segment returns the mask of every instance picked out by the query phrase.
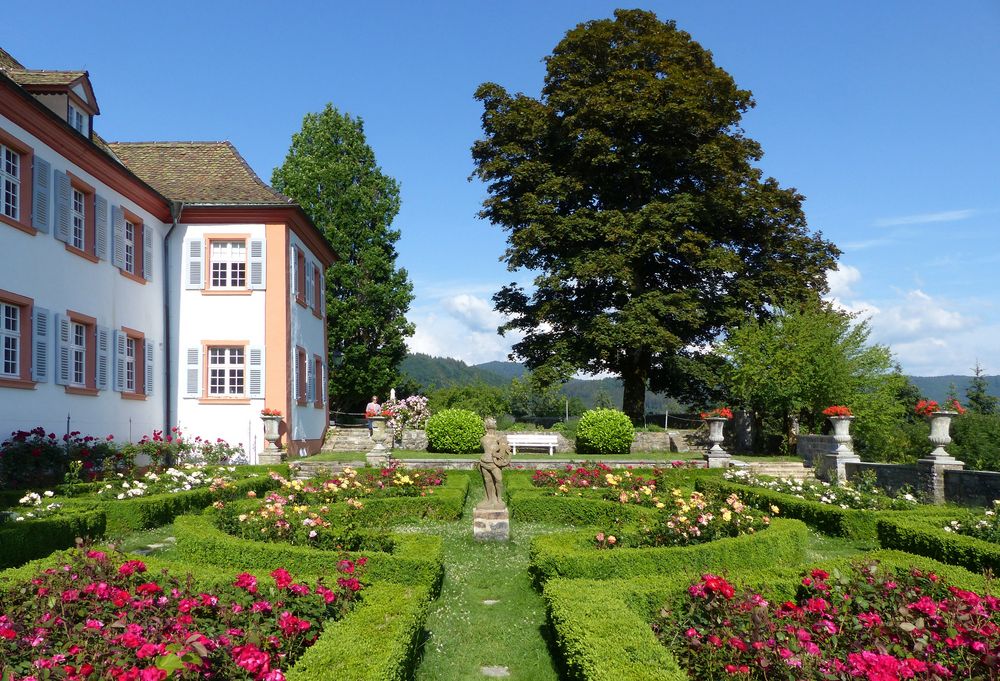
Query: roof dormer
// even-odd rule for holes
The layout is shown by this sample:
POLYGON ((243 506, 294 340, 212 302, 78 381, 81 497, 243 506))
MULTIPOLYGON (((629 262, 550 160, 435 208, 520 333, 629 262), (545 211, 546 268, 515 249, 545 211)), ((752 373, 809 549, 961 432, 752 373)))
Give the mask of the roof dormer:
POLYGON ((87 71, 60 71, 17 69, 8 69, 6 74, 39 101, 66 121, 70 126, 89 139, 92 135, 93 119, 100 112, 87 71))

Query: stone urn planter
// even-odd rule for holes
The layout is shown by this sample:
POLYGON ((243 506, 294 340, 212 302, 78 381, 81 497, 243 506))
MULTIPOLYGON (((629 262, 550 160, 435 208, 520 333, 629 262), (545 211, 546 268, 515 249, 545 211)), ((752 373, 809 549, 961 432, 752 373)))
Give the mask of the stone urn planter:
POLYGON ((709 433, 708 438, 711 444, 705 455, 706 460, 709 468, 723 468, 728 466, 731 460, 729 453, 724 450, 721 445, 724 439, 724 424, 730 419, 720 416, 709 416, 704 419, 709 428, 709 433))
POLYGON ((387 418, 383 416, 372 417, 372 440, 374 444, 373 448, 366 454, 366 463, 370 466, 382 466, 387 464, 389 459, 389 450, 385 447, 385 443, 389 435, 387 425, 387 418))
POLYGON ((280 439, 279 426, 283 417, 279 414, 262 414, 261 419, 264 425, 264 432, 265 446, 259 457, 260 464, 269 464, 280 463, 283 459, 283 451, 276 445, 280 439))
POLYGON ((845 482, 848 478, 846 463, 860 463, 860 457, 854 453, 852 445, 852 438, 850 434, 850 426, 855 417, 848 415, 832 415, 828 417, 833 429, 833 438, 837 444, 836 450, 824 454, 817 471, 819 477, 829 482, 845 482))
POLYGON ((930 458, 932 459, 950 463, 956 460, 945 450, 945 446, 951 443, 950 430, 950 424, 952 419, 959 414, 955 411, 935 411, 927 416, 930 423, 931 431, 928 439, 936 447, 930 454, 930 458))

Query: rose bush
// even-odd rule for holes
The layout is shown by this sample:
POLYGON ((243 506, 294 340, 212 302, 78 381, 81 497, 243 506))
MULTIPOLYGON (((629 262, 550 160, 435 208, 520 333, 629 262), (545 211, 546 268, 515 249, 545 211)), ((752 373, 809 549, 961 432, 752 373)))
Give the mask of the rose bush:
POLYGON ((264 584, 247 572, 235 576, 228 587, 200 591, 191 579, 147 574, 144 563, 101 552, 75 550, 61 567, 47 569, 24 585, 6 590, 0 597, 0 678, 16 681, 117 679, 127 681, 207 678, 282 681, 285 672, 318 637, 326 622, 339 619, 350 609, 362 587, 358 578, 366 559, 339 561, 335 567, 337 576, 333 584, 297 582, 281 567, 271 573, 274 584, 264 584))
POLYGON ((803 578, 795 601, 776 601, 764 593, 738 588, 722 577, 708 573, 688 589, 688 601, 672 610, 666 607, 652 625, 662 641, 675 650, 691 679, 866 679, 874 681, 901 679, 996 679, 1000 649, 1000 599, 948 586, 934 573, 881 570, 877 563, 858 563, 845 575, 816 569, 803 578))
POLYGON ((863 491, 848 483, 833 485, 824 481, 809 479, 805 480, 776 478, 755 475, 749 471, 739 470, 730 470, 723 475, 723 479, 745 485, 759 487, 805 500, 831 504, 844 509, 879 510, 906 510, 915 508, 919 503, 918 499, 911 493, 903 491, 895 497, 881 490, 874 483, 865 482, 863 491))

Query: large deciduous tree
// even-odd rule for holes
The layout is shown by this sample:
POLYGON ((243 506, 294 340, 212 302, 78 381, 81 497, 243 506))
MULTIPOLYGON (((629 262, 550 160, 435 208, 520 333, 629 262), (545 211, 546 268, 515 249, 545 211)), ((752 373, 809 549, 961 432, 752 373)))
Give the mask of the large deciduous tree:
POLYGON ((834 265, 838 249, 807 229, 801 195, 766 177, 753 164, 762 157, 761 147, 739 128, 741 115, 754 105, 751 93, 741 88, 691 36, 647 11, 617 10, 614 20, 591 21, 571 29, 546 60, 547 70, 540 98, 510 94, 498 84, 483 83, 475 94, 485 107, 482 120, 485 136, 474 144, 475 175, 489 185, 481 215, 508 232, 505 259, 511 272, 524 269, 536 274, 531 292, 512 282, 494 296, 495 307, 510 318, 500 331, 521 330, 525 336, 512 349, 528 366, 617 373, 624 382, 624 410, 634 418, 642 417, 646 389, 667 391, 699 351, 747 313, 764 315, 774 302, 813 299, 826 288, 824 271, 834 265))
POLYGON ((373 393, 385 395, 399 380, 398 368, 406 353, 405 338, 414 332, 404 316, 414 295, 405 269, 397 268, 395 244, 401 233, 390 226, 400 208, 399 183, 382 172, 365 137, 362 120, 340 112, 328 103, 323 112, 305 115, 301 131, 293 135, 292 144, 283 165, 275 170, 271 179, 274 187, 296 201, 319 228, 340 258, 326 274, 326 297, 331 405, 336 409, 358 410, 373 393))

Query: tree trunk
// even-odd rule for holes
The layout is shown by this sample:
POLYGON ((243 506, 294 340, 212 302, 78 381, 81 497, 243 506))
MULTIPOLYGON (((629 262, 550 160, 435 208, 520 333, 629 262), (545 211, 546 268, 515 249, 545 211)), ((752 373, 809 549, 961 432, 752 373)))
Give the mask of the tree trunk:
POLYGON ((623 403, 622 408, 625 414, 630 417, 634 424, 640 425, 644 424, 645 410, 646 375, 647 371, 645 366, 635 365, 623 369, 621 378, 623 383, 623 403))

